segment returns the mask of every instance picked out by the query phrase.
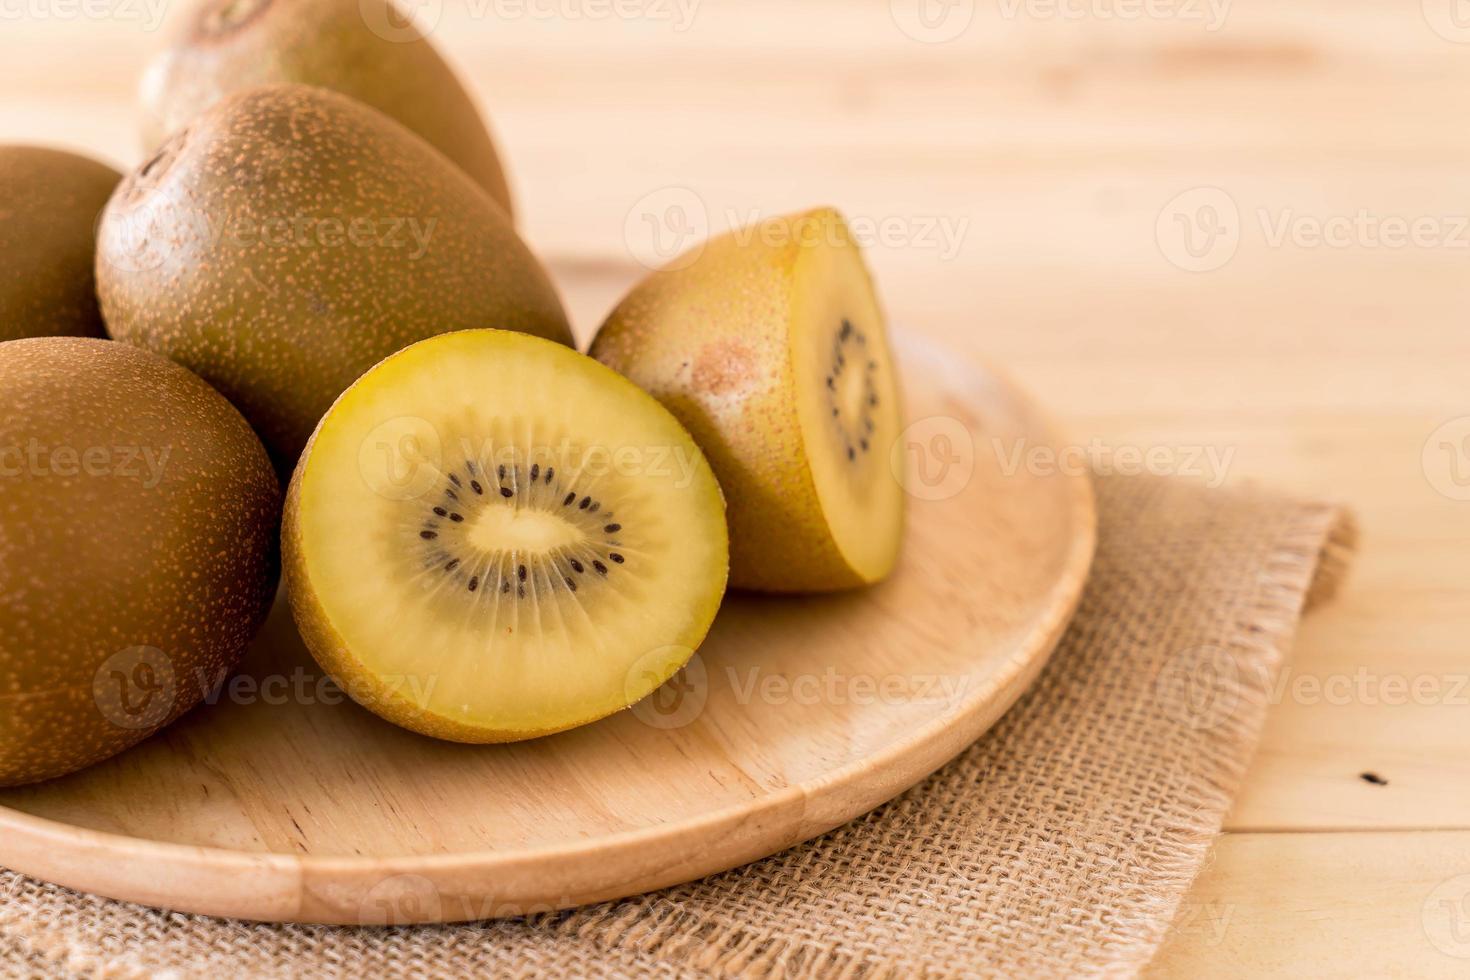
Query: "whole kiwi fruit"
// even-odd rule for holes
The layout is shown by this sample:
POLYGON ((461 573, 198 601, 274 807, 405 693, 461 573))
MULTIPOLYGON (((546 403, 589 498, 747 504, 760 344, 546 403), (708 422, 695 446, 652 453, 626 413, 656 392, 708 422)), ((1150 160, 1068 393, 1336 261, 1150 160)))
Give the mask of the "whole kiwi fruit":
POLYGON ((234 666, 267 614, 277 582, 281 490, 263 447, 240 414, 202 380, 158 355, 110 341, 84 338, 36 338, 0 343, 0 787, 59 777, 123 751, 193 707, 234 666))
POLYGON ((301 83, 337 90, 375 108, 416 132, 464 170, 513 217, 512 198, 493 139, 466 89, 421 31, 389 0, 202 0, 185 9, 172 42, 149 67, 142 85, 146 145, 150 151, 201 112, 229 94, 267 84, 301 83))
POLYGON ((104 164, 74 153, 32 146, 0 145, 0 269, 0 341, 46 336, 105 336, 96 296, 94 277, 95 231, 98 217, 123 175, 104 164))
POLYGON ((195 371, 235 403, 260 433, 283 473, 289 473, 317 422, 341 392, 374 364, 414 342, 445 332, 492 326, 536 335, 570 345, 572 337, 562 305, 546 273, 497 206, 458 169, 411 132, 379 113, 338 93, 305 86, 272 86, 230 96, 174 136, 117 190, 99 229, 97 277, 104 317, 112 337, 162 353, 195 371))

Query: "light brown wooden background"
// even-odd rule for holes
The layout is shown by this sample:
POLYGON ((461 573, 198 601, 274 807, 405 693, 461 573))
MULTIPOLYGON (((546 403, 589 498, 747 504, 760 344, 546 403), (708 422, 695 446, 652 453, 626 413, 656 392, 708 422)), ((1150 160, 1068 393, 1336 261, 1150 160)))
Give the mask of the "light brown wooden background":
MULTIPOLYGON (((584 337, 638 269, 630 257, 647 243, 645 217, 722 227, 744 216, 831 202, 891 234, 872 254, 893 319, 1005 364, 1086 443, 1168 449, 1165 466, 1186 470, 1197 449, 1231 454, 1226 476, 1352 502, 1365 528, 1362 559, 1342 600, 1307 623, 1245 791, 1159 965, 1158 975, 1466 975, 1469 951, 1470 839, 1470 508, 1470 422, 1430 438, 1441 424, 1470 414, 1470 56, 1470 6, 1448 0, 1060 0, 936 0, 937 30, 965 28, 946 44, 905 34, 919 0, 683 0, 692 22, 663 0, 619 0, 628 18, 596 0, 445 0, 434 30, 492 114, 518 188, 526 237, 554 263, 584 337), (1224 202, 1227 236, 1203 257, 1209 271, 1185 271, 1176 215, 1209 221, 1194 205, 1224 202), (1313 220, 1354 220, 1340 246, 1310 242, 1313 220), (1420 242, 1389 248, 1378 234, 1418 218, 1420 242), (953 252, 933 233, 939 226, 963 232, 953 252), (1281 242, 1273 234, 1283 220, 1298 233, 1281 242)), ((165 0, 98 0, 91 17, 66 0, 9 0, 0 10, 0 140, 60 143, 136 163, 132 91, 141 65, 160 40, 153 18, 165 0)))

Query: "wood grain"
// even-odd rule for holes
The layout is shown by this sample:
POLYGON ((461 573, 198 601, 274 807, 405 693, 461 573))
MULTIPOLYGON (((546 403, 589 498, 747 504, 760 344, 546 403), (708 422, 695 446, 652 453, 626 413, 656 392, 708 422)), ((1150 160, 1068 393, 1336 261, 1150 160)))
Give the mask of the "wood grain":
POLYGON ((83 890, 183 910, 256 919, 353 923, 476 919, 615 898, 700 877, 768 854, 831 829, 900 793, 965 748, 1009 707, 1044 665, 1081 595, 1096 536, 1091 484, 1085 473, 1009 465, 1009 446, 1060 448, 1061 438, 1012 388, 925 342, 898 342, 912 427, 904 438, 915 449, 909 529, 900 569, 881 587, 836 596, 786 599, 730 595, 695 663, 635 709, 573 732, 508 746, 455 746, 396 729, 326 688, 280 602, 239 678, 174 728, 113 760, 66 779, 0 793, 0 864, 83 890))

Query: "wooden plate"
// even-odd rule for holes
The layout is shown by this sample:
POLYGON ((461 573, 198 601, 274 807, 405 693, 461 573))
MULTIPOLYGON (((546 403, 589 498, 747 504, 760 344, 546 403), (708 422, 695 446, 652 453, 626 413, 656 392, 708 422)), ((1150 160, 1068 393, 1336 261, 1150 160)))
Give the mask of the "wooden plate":
POLYGON ((899 337, 911 426, 902 443, 912 497, 904 560, 894 579, 872 591, 796 600, 730 596, 708 641, 685 672, 635 710, 574 732, 511 746, 471 747, 437 742, 394 728, 347 701, 320 676, 280 601, 238 680, 171 729, 118 758, 64 780, 0 793, 0 865, 78 889, 161 907, 248 919, 360 924, 474 920, 611 899, 679 883, 758 859, 838 826, 899 794, 963 750, 1011 706, 1044 665, 1079 599, 1094 548, 1095 518, 1089 478, 1053 463, 1057 434, 1017 391, 925 342, 899 337))

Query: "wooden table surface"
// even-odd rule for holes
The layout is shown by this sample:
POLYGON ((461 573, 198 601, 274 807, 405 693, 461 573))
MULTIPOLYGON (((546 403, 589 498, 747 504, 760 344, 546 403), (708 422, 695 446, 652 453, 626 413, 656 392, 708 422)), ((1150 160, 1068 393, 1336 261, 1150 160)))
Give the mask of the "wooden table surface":
MULTIPOLYGON (((1154 972, 1159 976, 1463 976, 1470 972, 1470 329, 1470 13, 1459 0, 921 0, 451 0, 420 5, 492 115, 517 187, 527 238, 553 263, 584 336, 638 271, 635 259, 697 232, 817 203, 836 203, 874 235, 873 260, 893 318, 1005 365, 1070 426, 1079 444, 1150 450, 1154 465, 1205 480, 1253 480, 1352 503, 1364 526, 1362 557, 1341 600, 1306 622, 1243 795, 1154 972)), ((168 0, 28 0, 0 7, 0 140, 67 144, 130 165, 139 159, 132 91, 168 0)))

